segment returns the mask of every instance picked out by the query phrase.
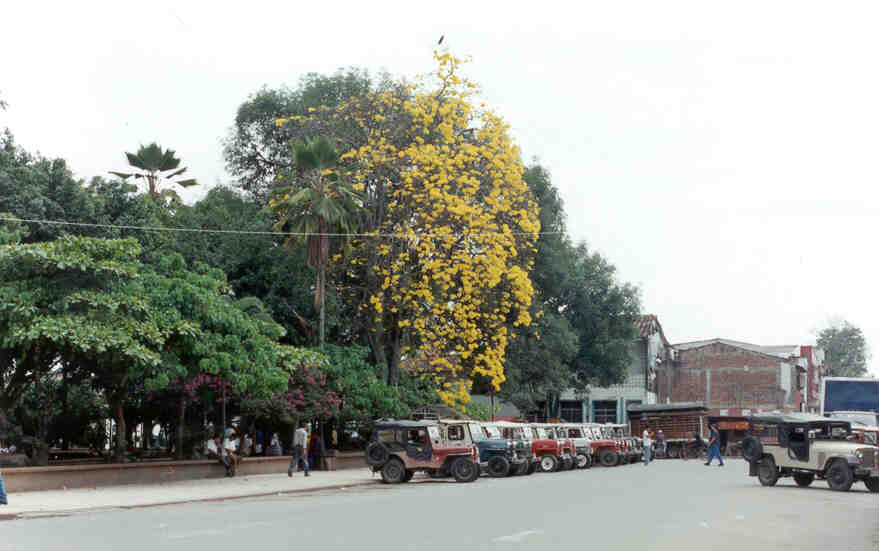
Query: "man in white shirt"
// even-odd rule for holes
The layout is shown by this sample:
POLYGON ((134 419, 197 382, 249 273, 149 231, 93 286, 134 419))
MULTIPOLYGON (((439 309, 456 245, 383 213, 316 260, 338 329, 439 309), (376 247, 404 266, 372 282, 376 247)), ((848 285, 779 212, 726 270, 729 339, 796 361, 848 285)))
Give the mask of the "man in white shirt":
POLYGON ((292 477, 295 470, 298 470, 298 465, 301 460, 304 466, 305 476, 309 476, 309 466, 306 452, 308 435, 306 428, 307 424, 303 422, 300 427, 295 431, 293 443, 293 452, 290 465, 288 469, 288 476, 292 477))
POLYGON ((224 446, 222 436, 218 434, 215 438, 207 443, 206 448, 208 454, 217 458, 220 463, 226 468, 226 476, 231 477, 235 476, 235 465, 231 458, 229 453, 224 446))
POLYGON ((649 465, 652 459, 652 432, 649 426, 643 431, 642 437, 643 443, 643 458, 645 466, 649 465))

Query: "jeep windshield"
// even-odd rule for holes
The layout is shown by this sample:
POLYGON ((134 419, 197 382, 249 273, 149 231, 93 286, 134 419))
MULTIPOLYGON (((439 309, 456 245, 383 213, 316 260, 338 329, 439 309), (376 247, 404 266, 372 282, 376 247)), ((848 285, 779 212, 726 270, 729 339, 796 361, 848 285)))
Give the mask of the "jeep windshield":
POLYGON ((835 419, 848 420, 846 421, 856 422, 868 426, 879 426, 879 420, 876 413, 866 412, 830 412, 830 418, 835 419))
POLYGON ((550 439, 554 439, 554 437, 548 429, 541 427, 536 428, 538 438, 545 440, 550 439))
POLYGON ((490 425, 482 426, 484 431, 487 435, 489 439, 504 439, 498 427, 490 425))
MULTIPOLYGON (((471 434, 474 439, 478 440, 486 438, 487 428, 476 423, 469 424, 471 434)), ((491 438, 490 434, 488 437, 491 438)))

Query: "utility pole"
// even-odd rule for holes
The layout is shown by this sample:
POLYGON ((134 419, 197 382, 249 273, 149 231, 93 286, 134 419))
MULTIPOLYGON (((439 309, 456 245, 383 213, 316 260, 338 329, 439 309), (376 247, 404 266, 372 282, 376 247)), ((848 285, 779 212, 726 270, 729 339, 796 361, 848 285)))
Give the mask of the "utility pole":
POLYGON ((492 388, 490 392, 490 419, 493 423, 494 419, 494 389, 492 388))

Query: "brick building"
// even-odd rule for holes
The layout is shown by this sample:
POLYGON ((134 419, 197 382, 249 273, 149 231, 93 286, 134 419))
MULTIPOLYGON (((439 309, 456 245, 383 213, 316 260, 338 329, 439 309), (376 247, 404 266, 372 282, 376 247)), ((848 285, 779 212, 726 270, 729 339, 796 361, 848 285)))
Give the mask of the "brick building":
POLYGON ((813 347, 787 346, 762 346, 719 338, 674 345, 676 352, 676 360, 657 369, 656 387, 659 403, 702 402, 709 408, 709 416, 745 416, 762 411, 806 411, 812 385, 807 382, 809 375, 809 361, 815 355, 813 347))

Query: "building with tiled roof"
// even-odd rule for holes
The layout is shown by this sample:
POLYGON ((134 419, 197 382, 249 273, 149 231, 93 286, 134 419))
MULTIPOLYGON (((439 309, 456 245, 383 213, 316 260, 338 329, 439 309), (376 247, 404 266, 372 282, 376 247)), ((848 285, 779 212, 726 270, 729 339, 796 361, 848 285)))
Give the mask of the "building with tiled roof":
POLYGON ((644 314, 636 322, 638 336, 632 344, 631 359, 627 372, 627 377, 625 383, 604 387, 591 387, 586 397, 578 397, 573 390, 562 394, 558 416, 573 422, 600 422, 623 423, 627 422, 627 406, 635 404, 653 404, 657 402, 657 395, 655 386, 657 366, 673 362, 676 353, 666 336, 657 316, 653 314, 644 314))

